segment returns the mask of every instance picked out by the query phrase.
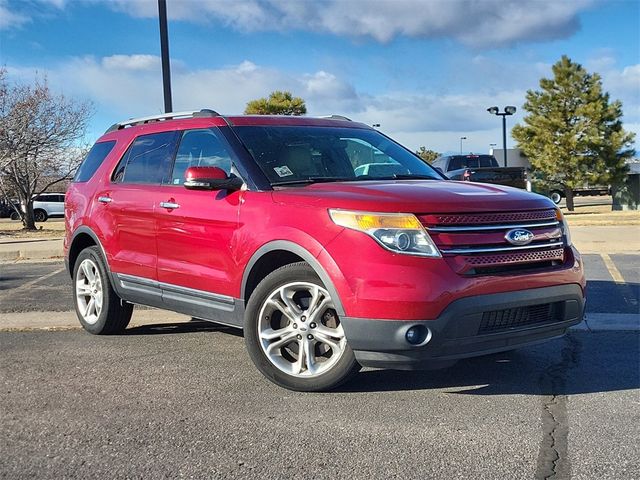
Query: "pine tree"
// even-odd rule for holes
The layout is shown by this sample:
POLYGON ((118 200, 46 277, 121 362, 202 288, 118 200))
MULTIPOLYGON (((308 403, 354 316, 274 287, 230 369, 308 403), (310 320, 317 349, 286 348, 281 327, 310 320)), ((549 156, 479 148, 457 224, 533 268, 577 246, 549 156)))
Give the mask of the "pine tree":
POLYGON ((565 55, 552 68, 554 79, 540 79, 540 91, 528 91, 524 108, 528 113, 524 120, 524 125, 515 125, 511 135, 516 139, 518 146, 530 160, 533 170, 541 173, 548 181, 563 184, 568 210, 574 210, 573 189, 586 183, 611 185, 613 189, 621 187, 626 177, 627 169, 625 160, 636 154, 632 147, 635 134, 626 132, 622 126, 622 105, 620 101, 610 102, 609 93, 603 92, 601 78, 597 73, 590 74, 580 64, 573 62, 565 55))
POLYGON ((268 98, 261 98, 248 102, 244 114, 271 115, 303 115, 307 112, 305 102, 301 97, 294 97, 289 91, 275 91, 270 94, 268 98))
POLYGON ((424 146, 421 146, 415 153, 423 160, 428 163, 430 164, 440 156, 440 153, 437 152, 433 150, 428 149, 424 146))

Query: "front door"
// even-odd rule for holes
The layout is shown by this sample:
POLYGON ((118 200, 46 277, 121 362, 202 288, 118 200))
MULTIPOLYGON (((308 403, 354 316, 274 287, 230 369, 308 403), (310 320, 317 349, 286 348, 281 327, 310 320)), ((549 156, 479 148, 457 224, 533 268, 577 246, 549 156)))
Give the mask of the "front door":
POLYGON ((184 173, 189 166, 216 166, 230 173, 234 159, 232 152, 217 128, 184 131, 182 136, 171 175, 163 187, 161 203, 156 206, 157 229, 158 279, 163 290, 163 298, 168 306, 190 314, 212 319, 220 318, 218 310, 233 311, 233 297, 237 295, 232 286, 231 275, 238 267, 232 255, 236 238, 240 205, 243 192, 187 190, 184 186, 184 173))

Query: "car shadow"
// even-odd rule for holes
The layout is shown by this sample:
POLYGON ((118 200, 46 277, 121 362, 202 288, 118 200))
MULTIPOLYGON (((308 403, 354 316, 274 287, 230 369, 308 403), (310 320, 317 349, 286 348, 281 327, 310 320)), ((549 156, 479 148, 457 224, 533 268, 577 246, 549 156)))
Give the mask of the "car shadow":
POLYGON ((542 344, 504 353, 463 360, 445 370, 417 371, 370 370, 360 372, 353 380, 339 388, 337 392, 376 392, 433 389, 453 389, 449 394, 480 395, 533 394, 538 395, 565 395, 628 390, 640 388, 640 332, 622 331, 591 332, 583 331, 571 331, 567 336, 542 344))
POLYGON ((242 331, 239 329, 198 319, 192 319, 192 321, 171 323, 153 324, 144 325, 128 328, 123 333, 123 335, 130 336, 142 335, 175 334, 182 334, 200 332, 219 332, 228 334, 239 337, 243 337, 242 331))

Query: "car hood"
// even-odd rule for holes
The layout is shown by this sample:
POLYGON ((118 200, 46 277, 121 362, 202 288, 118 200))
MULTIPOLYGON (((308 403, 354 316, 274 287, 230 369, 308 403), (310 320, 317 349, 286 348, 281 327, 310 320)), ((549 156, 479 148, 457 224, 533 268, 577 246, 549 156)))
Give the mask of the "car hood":
POLYGON ((413 180, 379 181, 338 182, 313 184, 300 187, 289 187, 274 191, 272 195, 276 203, 321 207, 386 212, 441 213, 506 211, 553 208, 554 204, 548 198, 519 189, 497 185, 467 182, 436 180, 413 180))

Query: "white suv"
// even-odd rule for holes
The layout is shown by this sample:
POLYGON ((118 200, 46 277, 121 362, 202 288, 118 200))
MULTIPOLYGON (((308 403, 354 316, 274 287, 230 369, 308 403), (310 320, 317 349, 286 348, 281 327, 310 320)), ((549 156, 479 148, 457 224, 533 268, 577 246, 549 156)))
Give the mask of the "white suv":
POLYGON ((35 197, 33 204, 34 217, 36 222, 44 222, 50 217, 64 217, 64 203, 65 195, 61 193, 44 193, 35 197))

